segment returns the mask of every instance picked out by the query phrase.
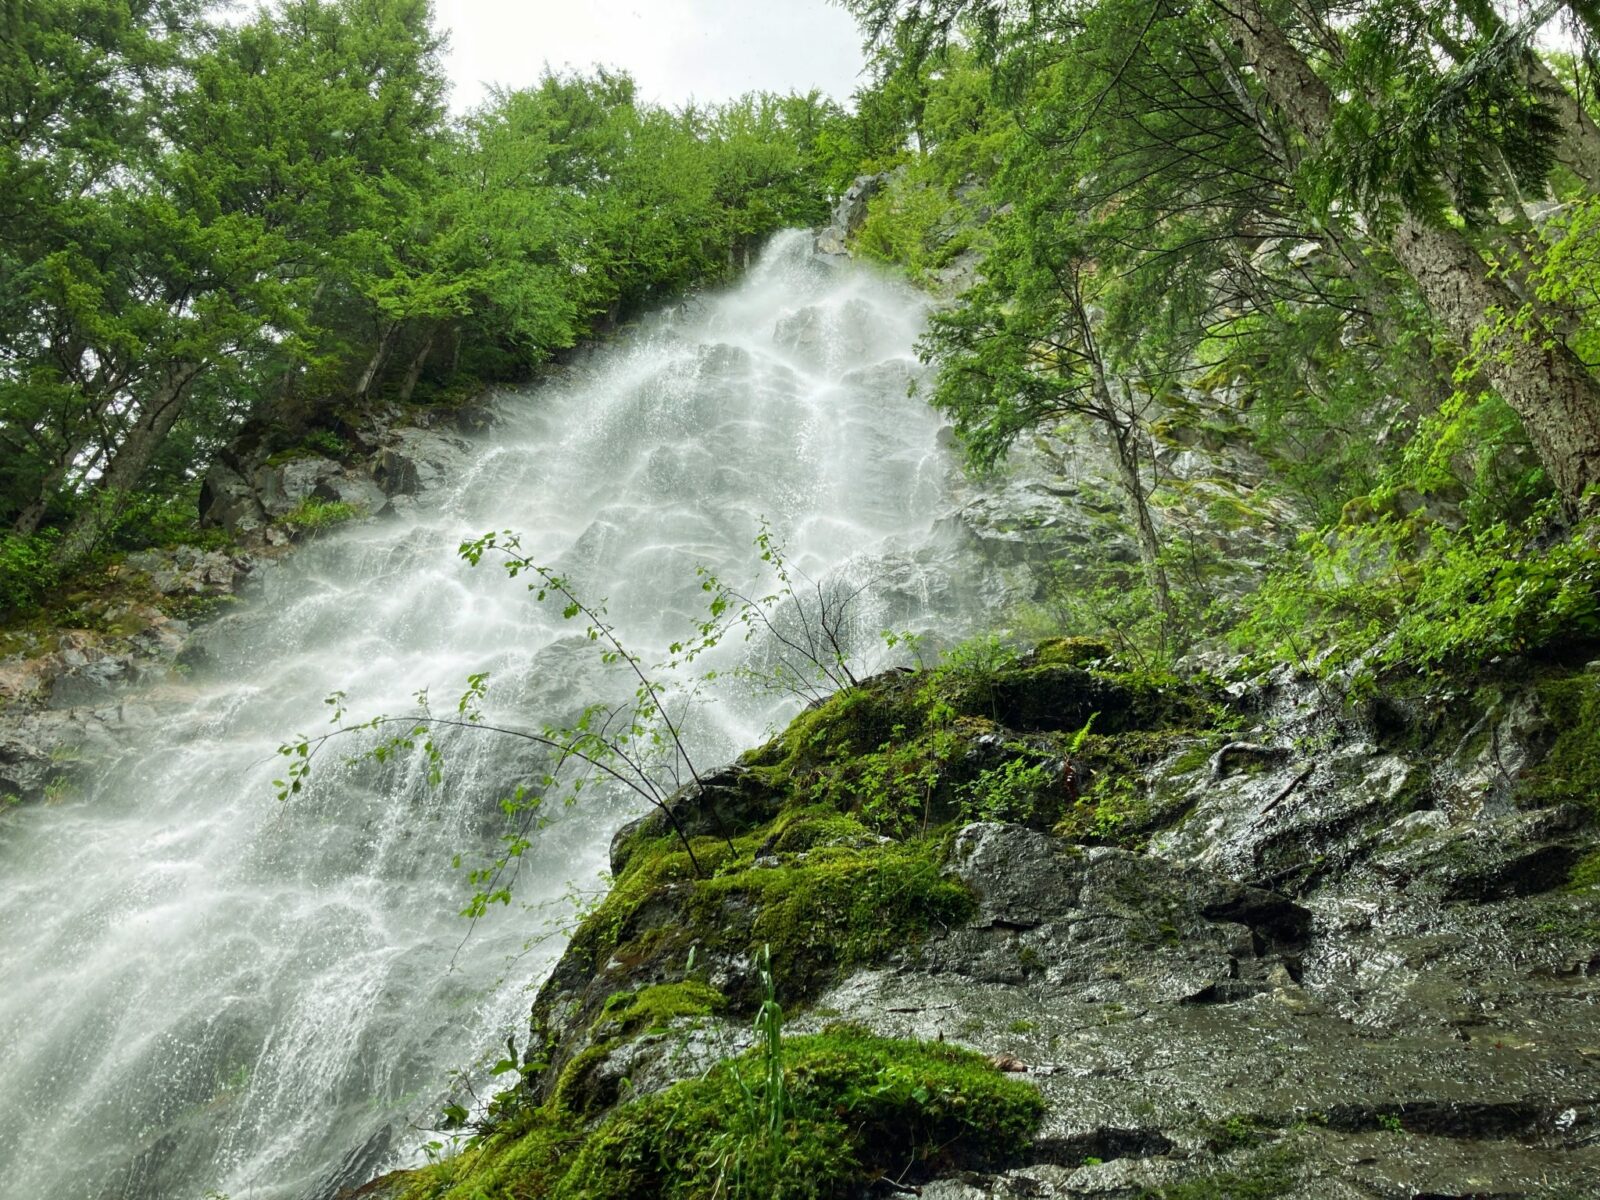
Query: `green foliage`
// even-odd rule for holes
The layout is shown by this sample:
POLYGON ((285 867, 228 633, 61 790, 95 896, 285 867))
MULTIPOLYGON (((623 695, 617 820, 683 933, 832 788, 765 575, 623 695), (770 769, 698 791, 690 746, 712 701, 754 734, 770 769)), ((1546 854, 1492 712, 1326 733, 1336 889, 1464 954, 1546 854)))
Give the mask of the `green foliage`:
POLYGON ((949 648, 932 671, 926 674, 920 700, 929 706, 934 720, 947 719, 954 715, 957 706, 971 711, 993 707, 995 681, 1000 674, 1017 666, 1020 660, 1019 652, 1006 638, 995 632, 968 639, 949 648))
POLYGON ((1333 669, 1366 655, 1370 666, 1422 669, 1474 669, 1495 656, 1551 648, 1600 636, 1600 552, 1588 527, 1564 531, 1548 506, 1520 525, 1501 522, 1481 530, 1454 530, 1428 522, 1423 514, 1404 519, 1382 511, 1372 519, 1301 539, 1299 559, 1271 578, 1252 600, 1253 611, 1233 634, 1239 646, 1333 669))
POLYGON ((1540 241, 1535 243, 1531 274, 1540 302, 1570 316, 1571 328, 1565 333, 1568 342, 1586 362, 1600 361, 1600 196, 1588 195, 1573 199, 1560 211, 1552 215, 1540 241))
POLYGON ((984 771, 961 791, 962 817, 972 820, 999 821, 1030 824, 1038 820, 1048 824, 1061 798, 1061 765, 1053 761, 1030 762, 1025 758, 1011 758, 999 767, 984 771))
MULTIPOLYGON (((1223 10, 1099 0, 1092 4, 1008 6, 988 0, 939 0, 906 8, 878 0, 850 0, 880 56, 877 89, 917 150, 872 205, 860 244, 919 273, 970 238, 988 252, 978 281, 958 304, 935 313, 924 350, 936 366, 931 399, 950 416, 979 469, 999 465, 1015 440, 1085 417, 1137 448, 1146 432, 1167 446, 1248 444, 1267 461, 1261 498, 1287 494, 1320 530, 1274 567, 1245 613, 1215 581, 1230 573, 1226 555, 1144 551, 1146 580, 1123 565, 1070 562, 1023 619, 1034 633, 1104 633, 1130 661, 1170 662, 1174 643, 1218 633, 1245 617, 1240 643, 1265 655, 1338 666, 1383 640, 1384 666, 1464 664, 1593 632, 1588 545, 1550 529, 1548 463, 1563 439, 1540 414, 1538 368, 1519 384, 1506 373, 1512 346, 1538 345, 1550 365, 1569 349, 1593 376, 1600 339, 1600 266, 1593 170, 1563 207, 1532 219, 1523 200, 1572 183, 1554 161, 1573 162, 1572 81, 1539 65, 1533 36, 1552 8, 1512 18, 1488 5, 1426 5, 1384 0, 1341 9, 1263 6, 1294 46, 1321 46, 1305 63, 1309 107, 1325 92, 1333 125, 1325 132, 1279 106, 1223 10), (1385 240, 1402 217, 1466 235, 1459 276, 1512 281, 1515 298, 1441 330, 1436 282, 1409 276, 1385 240), (1421 494, 1428 515, 1395 511, 1392 528, 1350 530, 1345 509, 1365 496, 1421 494)), ((1212 518, 1229 529, 1259 521, 1254 502, 1244 511, 1212 508, 1212 518)))
POLYGON ((58 538, 52 531, 44 534, 28 535, 0 534, 0 616, 29 612, 38 606, 57 582, 55 549, 58 538))
POLYGON ((0 522, 25 537, 44 527, 68 527, 58 555, 69 567, 114 544, 139 547, 141 498, 187 496, 193 529, 192 485, 208 461, 252 420, 272 428, 274 441, 340 457, 345 447, 329 430, 378 398, 447 400, 495 379, 525 376, 532 364, 677 293, 728 274, 777 228, 822 220, 828 186, 848 170, 850 117, 823 96, 754 94, 721 106, 673 112, 642 102, 624 74, 548 75, 530 89, 497 92, 478 111, 447 119, 440 36, 427 0, 276 0, 235 21, 196 0, 47 0, 7 10, 0 46, 0 90, 16 119, 0 137, 0 410, 0 522))
POLYGON ((299 532, 308 533, 319 532, 362 516, 364 511, 358 506, 344 501, 329 501, 307 496, 281 518, 282 523, 299 532))

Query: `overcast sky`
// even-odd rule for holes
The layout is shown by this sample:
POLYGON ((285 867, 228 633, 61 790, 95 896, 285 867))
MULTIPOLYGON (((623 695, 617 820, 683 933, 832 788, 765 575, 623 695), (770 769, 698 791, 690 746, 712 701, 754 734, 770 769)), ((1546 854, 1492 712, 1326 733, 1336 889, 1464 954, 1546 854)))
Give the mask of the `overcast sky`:
POLYGON ((637 80, 643 98, 676 107, 689 99, 721 101, 751 90, 805 91, 814 87, 844 102, 855 88, 862 61, 859 35, 847 12, 826 0, 435 0, 437 22, 451 34, 447 63, 454 85, 452 104, 459 112, 483 99, 485 84, 522 86, 534 83, 543 67, 588 69, 596 63, 626 69, 637 80))

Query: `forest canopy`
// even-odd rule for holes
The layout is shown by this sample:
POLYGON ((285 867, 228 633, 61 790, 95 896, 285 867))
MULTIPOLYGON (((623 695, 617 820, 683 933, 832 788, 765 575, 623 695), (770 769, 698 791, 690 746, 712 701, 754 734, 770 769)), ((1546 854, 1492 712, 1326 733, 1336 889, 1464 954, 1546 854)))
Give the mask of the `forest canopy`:
POLYGON ((1117 459, 1146 570, 1137 599, 1116 579, 1096 620, 1171 648, 1231 626, 1246 647, 1298 654, 1339 644, 1344 658, 1378 642, 1396 662, 1444 655, 1466 625, 1485 621, 1493 633, 1467 640, 1483 654, 1595 632, 1595 553, 1583 524, 1600 502, 1600 127, 1595 122, 1600 9, 1587 2, 1324 0, 847 0, 875 49, 874 113, 892 113, 906 139, 873 163, 889 173, 859 236, 859 249, 932 278, 980 262, 962 302, 937 313, 923 349, 938 368, 930 398, 952 418, 978 468, 999 465, 1015 442, 1087 420, 1117 459), (1232 430, 1268 464, 1265 486, 1303 513, 1305 538, 1246 607, 1224 603, 1191 550, 1166 544, 1158 511, 1171 492, 1153 464, 1176 430, 1232 430))
POLYGON ((746 263, 753 248, 780 227, 818 223, 856 158, 847 114, 823 96, 752 94, 728 104, 671 109, 642 102, 625 73, 547 74, 532 88, 498 91, 461 117, 448 114, 439 35, 428 0, 282 0, 230 21, 204 0, 42 0, 0 5, 0 88, 8 121, 0 137, 0 609, 24 603, 57 572, 115 550, 193 533, 196 493, 206 462, 248 426, 274 450, 338 430, 370 405, 446 403, 527 371, 578 340, 746 263))

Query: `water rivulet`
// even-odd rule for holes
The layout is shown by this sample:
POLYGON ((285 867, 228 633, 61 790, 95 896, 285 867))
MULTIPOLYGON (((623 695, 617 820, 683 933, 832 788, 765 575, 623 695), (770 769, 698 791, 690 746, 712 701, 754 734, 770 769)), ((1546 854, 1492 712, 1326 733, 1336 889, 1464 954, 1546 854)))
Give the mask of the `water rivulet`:
MULTIPOLYGON (((209 631, 207 665, 132 700, 165 717, 135 751, 85 769, 89 783, 62 803, 15 812, 0 835, 0 1189, 3 1200, 323 1196, 415 1154, 451 1074, 517 1027, 560 939, 529 939, 560 924, 569 887, 594 888, 611 831, 632 813, 626 801, 597 795, 557 814, 520 870, 516 902, 471 929, 457 914, 470 890, 450 859, 479 861, 505 829, 496 803, 530 766, 514 745, 477 733, 444 738, 446 777, 434 788, 420 755, 350 765, 336 747, 321 756, 307 791, 282 805, 273 796, 281 740, 327 727, 323 697, 342 690, 356 713, 409 711, 420 688, 451 708, 468 672, 491 671, 490 709, 525 724, 564 720, 617 684, 582 633, 487 564, 471 570, 455 554, 462 537, 512 527, 535 557, 565 570, 589 599, 603 599, 623 638, 649 656, 705 611, 697 564, 742 584, 758 575, 753 539, 764 516, 808 574, 874 582, 853 613, 865 654, 884 625, 955 624, 966 606, 931 532, 951 471, 936 442, 938 420, 906 392, 922 310, 916 296, 860 268, 814 259, 804 235, 783 235, 739 288, 668 315, 550 386, 507 398, 501 423, 462 477, 442 483, 414 510, 324 536, 260 578, 246 606, 209 631)), ((728 676, 702 689, 691 719, 693 753, 709 766, 754 741, 796 701, 757 694, 728 676)))

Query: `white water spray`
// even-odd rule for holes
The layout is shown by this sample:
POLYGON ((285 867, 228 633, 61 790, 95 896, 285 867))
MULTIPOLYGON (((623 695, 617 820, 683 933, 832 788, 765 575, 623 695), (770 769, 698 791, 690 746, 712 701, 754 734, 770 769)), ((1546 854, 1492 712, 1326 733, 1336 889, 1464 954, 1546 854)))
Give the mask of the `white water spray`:
MULTIPOLYGON (((420 759, 345 766, 333 750, 320 757, 308 791, 282 806, 272 798, 281 740, 325 728, 324 696, 342 689, 357 713, 407 712, 419 687, 453 700, 470 672, 491 671, 494 714, 527 726, 563 721, 612 683, 583 633, 486 564, 472 571, 455 554, 460 540, 494 529, 518 529, 532 558, 557 565, 587 598, 603 598, 622 639, 648 657, 705 613, 696 565, 741 583, 757 573, 753 540, 763 515, 809 575, 872 582, 859 610, 861 628, 958 623, 966 594, 930 535, 952 471, 936 444, 938 420, 906 392, 923 308, 912 293, 861 268, 815 260, 805 234, 781 234, 746 282, 596 356, 580 381, 514 396, 472 468, 410 517, 365 523, 317 541, 263 577, 247 609, 219 626, 214 667, 192 681, 174 720, 67 803, 12 813, 0 826, 0 1200, 292 1200, 326 1197, 414 1157, 454 1071, 524 1030, 531 994, 561 946, 536 939, 572 887, 596 887, 611 832, 636 810, 599 794, 558 815, 520 868, 516 903, 468 929, 457 913, 470 890, 450 858, 491 854, 505 823, 497 804, 529 767, 518 746, 481 734, 445 738, 446 780, 430 788, 420 759)), ((704 692, 691 729, 696 762, 712 766, 755 742, 795 706, 726 682, 704 692)))

